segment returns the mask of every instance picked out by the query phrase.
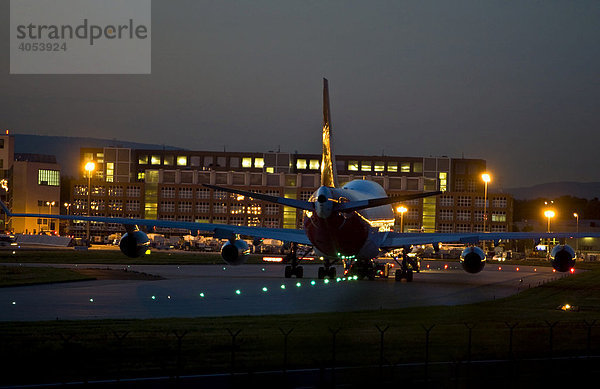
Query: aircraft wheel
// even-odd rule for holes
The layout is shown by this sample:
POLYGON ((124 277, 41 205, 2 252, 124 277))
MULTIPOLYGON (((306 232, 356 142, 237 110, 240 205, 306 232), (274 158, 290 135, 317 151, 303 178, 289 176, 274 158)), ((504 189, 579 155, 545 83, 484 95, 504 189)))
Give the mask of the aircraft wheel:
POLYGON ((286 266, 285 268, 284 277, 287 278, 291 278, 292 272, 292 267, 290 266, 286 266))
POLYGON ((303 267, 301 266, 297 266, 295 270, 295 272, 296 278, 303 278, 303 267))
POLYGON ((395 276, 395 281, 399 281, 398 282, 402 280, 403 276, 403 271, 399 269, 397 271, 396 269, 395 276))
POLYGON ((318 279, 324 279, 326 274, 325 268, 323 267, 319 267, 318 272, 318 279))
POLYGON ((332 266, 332 267, 329 268, 327 272, 329 276, 331 279, 335 279, 336 277, 336 268, 332 266))
POLYGON ((409 269, 410 270, 407 270, 406 274, 406 278, 407 282, 412 282, 413 280, 413 271, 409 269))

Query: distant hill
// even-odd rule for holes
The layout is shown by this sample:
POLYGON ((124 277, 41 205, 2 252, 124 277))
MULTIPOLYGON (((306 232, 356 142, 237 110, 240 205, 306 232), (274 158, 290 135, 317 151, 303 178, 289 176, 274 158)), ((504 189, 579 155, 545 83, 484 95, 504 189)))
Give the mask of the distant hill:
POLYGON ((577 182, 557 182, 555 183, 548 183, 535 185, 530 187, 526 187, 506 189, 505 192, 510 193, 515 199, 522 200, 528 200, 538 198, 557 198, 561 196, 569 196, 587 199, 600 198, 600 182, 591 182, 587 183, 577 182))
POLYGON ((54 136, 15 134, 15 153, 30 153, 55 155, 61 168, 61 175, 78 177, 80 166, 80 148, 85 147, 122 147, 136 149, 159 149, 176 150, 180 148, 170 146, 130 142, 125 141, 93 138, 54 136))

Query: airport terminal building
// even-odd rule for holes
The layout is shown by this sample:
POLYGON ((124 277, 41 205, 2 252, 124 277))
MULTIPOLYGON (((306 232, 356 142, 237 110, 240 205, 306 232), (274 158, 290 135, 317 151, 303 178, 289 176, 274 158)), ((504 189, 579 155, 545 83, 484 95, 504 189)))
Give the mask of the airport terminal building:
MULTIPOLYGON (((68 213, 88 215, 88 186, 92 188, 89 194, 90 210, 92 215, 187 221, 281 228, 302 228, 301 212, 289 207, 264 202, 204 187, 202 184, 210 184, 296 199, 307 200, 320 185, 321 154, 193 151, 181 150, 152 150, 107 147, 103 148, 82 148, 80 152, 81 177, 71 183, 68 213), (95 162, 94 170, 89 174, 82 167, 90 161, 95 162)), ((409 201, 402 204, 407 209, 403 214, 397 213, 395 230, 409 232, 468 232, 485 230, 496 232, 511 231, 513 202, 510 194, 489 192, 486 199, 481 175, 486 169, 486 160, 442 157, 420 157, 336 155, 338 178, 340 185, 355 179, 367 179, 380 183, 390 196, 410 193, 439 190, 446 191, 442 195, 409 201), (484 208, 488 219, 484 222, 484 208)), ((94 223, 90 226, 91 236, 97 241, 111 234, 124 231, 121 225, 94 223)), ((69 233, 82 238, 86 233, 86 224, 74 222, 69 228, 69 233)), ((163 233, 186 233, 186 231, 159 230, 163 233)))

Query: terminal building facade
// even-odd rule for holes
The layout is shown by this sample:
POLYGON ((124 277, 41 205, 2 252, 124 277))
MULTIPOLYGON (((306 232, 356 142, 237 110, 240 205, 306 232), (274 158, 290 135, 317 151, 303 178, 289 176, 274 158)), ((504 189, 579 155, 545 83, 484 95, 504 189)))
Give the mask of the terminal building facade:
MULTIPOLYGON (((279 228, 302 228, 301 212, 289 207, 264 202, 204 187, 203 183, 224 186, 276 196, 307 200, 320 185, 320 171, 321 155, 273 152, 261 153, 167 150, 152 150, 108 147, 104 148, 82 148, 80 153, 81 177, 71 183, 68 213, 88 215, 88 185, 91 189, 89 196, 89 211, 94 215, 212 223, 279 228), (89 173, 82 168, 89 161, 95 162, 95 170, 89 173)), ((397 214, 395 230, 409 232, 459 232, 484 231, 501 232, 511 230, 513 203, 510 194, 489 192, 485 198, 481 175, 486 169, 486 160, 442 157, 416 157, 337 155, 336 159, 338 178, 340 185, 355 179, 368 179, 379 183, 390 196, 418 192, 440 190, 445 191, 442 195, 404 202, 407 212, 397 214), (484 209, 488 219, 484 224, 484 209)), ((91 223, 90 234, 95 240, 123 231, 123 226, 115 224, 91 223)), ((85 237, 86 223, 73 222, 67 231, 77 237, 85 237)), ((156 232, 182 234, 187 232, 159 228, 156 232)))

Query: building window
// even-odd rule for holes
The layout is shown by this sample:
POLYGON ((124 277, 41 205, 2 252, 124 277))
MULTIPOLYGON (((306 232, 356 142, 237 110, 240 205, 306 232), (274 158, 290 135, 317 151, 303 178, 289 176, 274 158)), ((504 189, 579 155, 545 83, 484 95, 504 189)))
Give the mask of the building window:
POLYGON ((189 202, 185 201, 183 202, 179 202, 179 204, 178 208, 179 212, 190 213, 192 212, 192 202, 189 202))
POLYGON ((127 197, 140 197, 141 193, 141 188, 136 186, 128 186, 127 189, 127 197))
POLYGON ((252 158, 250 157, 243 157, 242 160, 242 167, 245 168, 251 168, 252 166, 252 158))
POLYGON ((423 163, 421 162, 417 162, 413 163, 413 172, 416 173, 422 173, 423 171, 423 163))
POLYGON ((201 189, 197 189, 197 199, 209 199, 210 197, 210 189, 207 189, 203 188, 201 189))
POLYGON ((361 171, 368 171, 370 172, 372 170, 371 165, 371 161, 362 161, 361 164, 361 171))
POLYGON ((138 158, 138 164, 148 164, 148 155, 139 155, 138 158))
POLYGON ((177 159, 177 165, 180 166, 187 166, 187 156, 178 156, 177 159))
POLYGON ((456 213, 456 220, 463 221, 470 221, 471 217, 471 211, 469 210, 457 210, 456 213))
POLYGON ((408 162, 405 162, 401 163, 401 172, 410 172, 410 163, 408 162))
POLYGON ((397 172, 398 170, 398 166, 397 162, 388 162, 388 172, 397 172))
POLYGON ((193 188, 179 188, 179 198, 182 198, 189 199, 193 198, 193 188))
POLYGON ((263 168, 264 166, 264 158, 255 158, 254 163, 254 167, 257 168, 263 168))
POLYGON ((449 207, 454 205, 453 196, 449 195, 439 196, 440 202, 440 206, 447 206, 449 207))
POLYGON ((385 163, 381 161, 376 161, 374 164, 374 171, 377 172, 383 172, 385 169, 385 163))
POLYGON ((206 202, 196 203, 196 212, 199 213, 209 213, 210 211, 210 204, 206 202))
POLYGON ((152 155, 151 158, 151 164, 154 165, 160 165, 161 163, 161 156, 159 155, 152 155))
POLYGON ((359 170, 358 161, 353 160, 348 162, 348 170, 351 171, 357 171, 359 170))
POLYGON ((311 159, 309 163, 309 169, 314 170, 318 170, 320 165, 320 161, 316 159, 311 159))
POLYGON ((60 172, 57 170, 51 170, 39 169, 38 172, 38 185, 55 186, 60 186, 60 172))
POLYGON ((173 187, 162 187, 160 193, 162 198, 175 198, 175 188, 173 187))
POLYGON ((164 165, 168 165, 169 166, 174 164, 174 156, 172 155, 165 155, 164 158, 164 165))
POLYGON ((470 207, 471 205, 471 197, 467 196, 458 196, 457 201, 457 206, 462 207, 470 207))
POLYGON ((174 212, 175 210, 175 203, 172 201, 164 201, 160 203, 160 211, 163 212, 174 212))
POLYGON ((439 211, 439 216, 440 220, 453 220, 453 210, 449 209, 442 209, 440 210, 439 211))
POLYGON ((440 172, 439 175, 439 190, 443 192, 445 192, 447 189, 447 173, 445 172, 440 172))
POLYGON ((300 170, 303 170, 307 168, 307 160, 305 159, 297 159, 296 164, 296 168, 300 170))
POLYGON ((492 222, 506 222, 506 213, 504 212, 493 212, 492 215, 492 222))
POLYGON ((507 204, 507 199, 504 197, 500 197, 498 198, 494 198, 492 202, 494 208, 506 208, 507 204))

